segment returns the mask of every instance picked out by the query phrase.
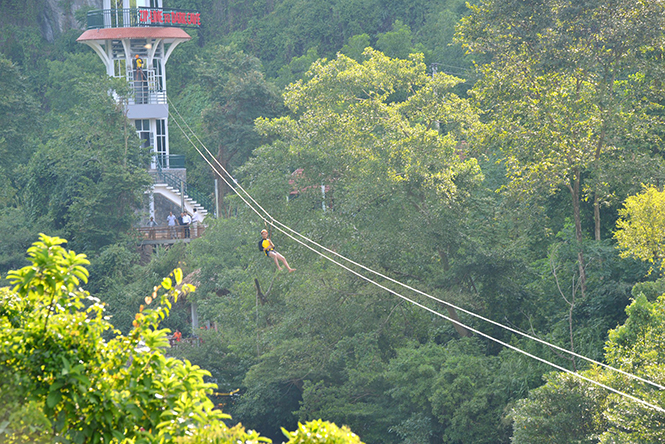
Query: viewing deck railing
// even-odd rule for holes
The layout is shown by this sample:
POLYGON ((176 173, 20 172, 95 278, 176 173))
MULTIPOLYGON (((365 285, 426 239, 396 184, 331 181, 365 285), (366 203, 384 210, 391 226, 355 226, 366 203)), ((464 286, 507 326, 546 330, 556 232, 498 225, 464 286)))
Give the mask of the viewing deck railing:
POLYGON ((153 161, 154 167, 160 174, 163 170, 174 169, 185 169, 185 155, 175 154, 165 155, 167 154, 158 153, 153 156, 153 161))
POLYGON ((147 227, 142 227, 138 228, 139 233, 144 241, 156 241, 153 243, 161 243, 158 241, 168 241, 181 239, 194 239, 202 236, 205 231, 205 226, 200 223, 195 224, 191 224, 188 226, 178 225, 171 227, 167 226, 147 227))
POLYGON ((138 70, 132 69, 128 69, 126 73, 127 80, 131 86, 133 93, 130 97, 129 102, 130 105, 141 104, 167 104, 166 92, 163 88, 161 79, 156 74, 154 69, 144 69, 138 70))
POLYGON ((191 11, 175 9, 145 8, 126 8, 124 9, 114 9, 94 10, 87 12, 87 29, 97 29, 127 27, 169 27, 196 28, 200 27, 200 14, 195 11, 191 11))

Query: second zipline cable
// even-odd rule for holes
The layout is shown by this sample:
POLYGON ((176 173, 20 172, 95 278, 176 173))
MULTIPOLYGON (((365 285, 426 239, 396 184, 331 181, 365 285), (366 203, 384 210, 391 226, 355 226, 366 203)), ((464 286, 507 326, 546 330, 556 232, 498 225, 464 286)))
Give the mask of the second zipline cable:
POLYGON ((444 305, 461 311, 469 315, 519 335, 604 368, 614 371, 662 390, 665 390, 665 386, 613 367, 596 361, 533 336, 527 334, 444 301, 360 264, 321 245, 301 234, 275 219, 259 204, 253 198, 217 160, 191 129, 173 105, 175 111, 208 154, 212 157, 223 172, 223 174, 207 159, 175 119, 173 119, 188 140, 192 144, 199 154, 249 208, 257 214, 264 222, 269 223, 288 237, 326 259, 359 277, 419 307, 431 312, 444 319, 498 343, 503 346, 521 353, 527 356, 549 365, 556 369, 570 374, 664 413, 664 409, 614 389, 603 384, 585 377, 513 346, 435 311, 394 291, 374 281, 329 257, 293 236, 298 236, 319 248, 373 274, 444 305), (250 204, 246 198, 239 193, 239 188, 264 214, 260 212, 250 204), (235 187, 225 178, 224 174, 229 177, 234 182, 235 187), (289 234, 287 230, 295 234, 289 234))

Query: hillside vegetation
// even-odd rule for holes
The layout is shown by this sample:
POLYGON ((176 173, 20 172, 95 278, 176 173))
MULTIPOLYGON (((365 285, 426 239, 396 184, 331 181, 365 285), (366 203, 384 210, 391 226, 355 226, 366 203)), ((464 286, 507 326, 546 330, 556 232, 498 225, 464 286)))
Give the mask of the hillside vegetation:
MULTIPOLYGON (((148 260, 138 253, 135 228, 151 180, 146 171, 151 158, 108 90, 128 94, 123 84, 107 77, 94 51, 75 42, 81 30, 64 30, 49 44, 40 31, 40 1, 9 2, 0 24, 0 229, 0 278, 0 397, 8 400, 0 415, 0 433, 7 442, 209 442, 306 441, 321 432, 321 442, 412 443, 574 443, 658 442, 665 439, 665 352, 663 345, 665 212, 663 204, 663 62, 665 7, 661 2, 592 1, 587 2, 484 0, 468 6, 462 1, 307 0, 226 1, 186 0, 168 2, 169 7, 200 10, 203 26, 171 56, 167 67, 172 116, 190 127, 217 160, 269 215, 262 219, 223 182, 221 218, 208 218, 204 238, 156 250, 148 260), (263 228, 296 272, 280 271, 256 246, 263 228), (187 342, 168 349, 163 328, 185 332, 187 342), (207 328, 191 332, 191 306, 207 328), (182 278, 197 289, 170 287, 182 278), (169 368, 181 372, 180 382, 170 379, 169 368), (131 351, 148 344, 151 356, 131 351), (104 365, 113 377, 94 375, 104 365)), ((171 121, 171 152, 186 155, 188 182, 214 196, 215 172, 171 121)))

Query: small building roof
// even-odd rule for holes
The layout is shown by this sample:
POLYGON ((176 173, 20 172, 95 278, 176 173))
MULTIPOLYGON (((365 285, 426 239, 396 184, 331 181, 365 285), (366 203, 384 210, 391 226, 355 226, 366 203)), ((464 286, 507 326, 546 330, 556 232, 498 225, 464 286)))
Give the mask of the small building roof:
POLYGON ((86 31, 76 40, 79 42, 94 40, 110 40, 133 39, 154 39, 173 40, 177 39, 186 41, 192 39, 182 28, 168 27, 122 27, 118 28, 90 29, 86 31))

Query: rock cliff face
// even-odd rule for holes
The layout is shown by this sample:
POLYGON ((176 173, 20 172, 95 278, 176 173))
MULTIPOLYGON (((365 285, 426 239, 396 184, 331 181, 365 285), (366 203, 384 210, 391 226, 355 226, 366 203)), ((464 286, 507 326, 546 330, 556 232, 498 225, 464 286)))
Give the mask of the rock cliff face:
POLYGON ((81 29, 81 25, 76 21, 75 12, 83 7, 91 7, 95 9, 102 9, 103 0, 45 0, 43 9, 40 14, 40 24, 42 35, 48 42, 53 42, 55 38, 70 29, 81 29))

